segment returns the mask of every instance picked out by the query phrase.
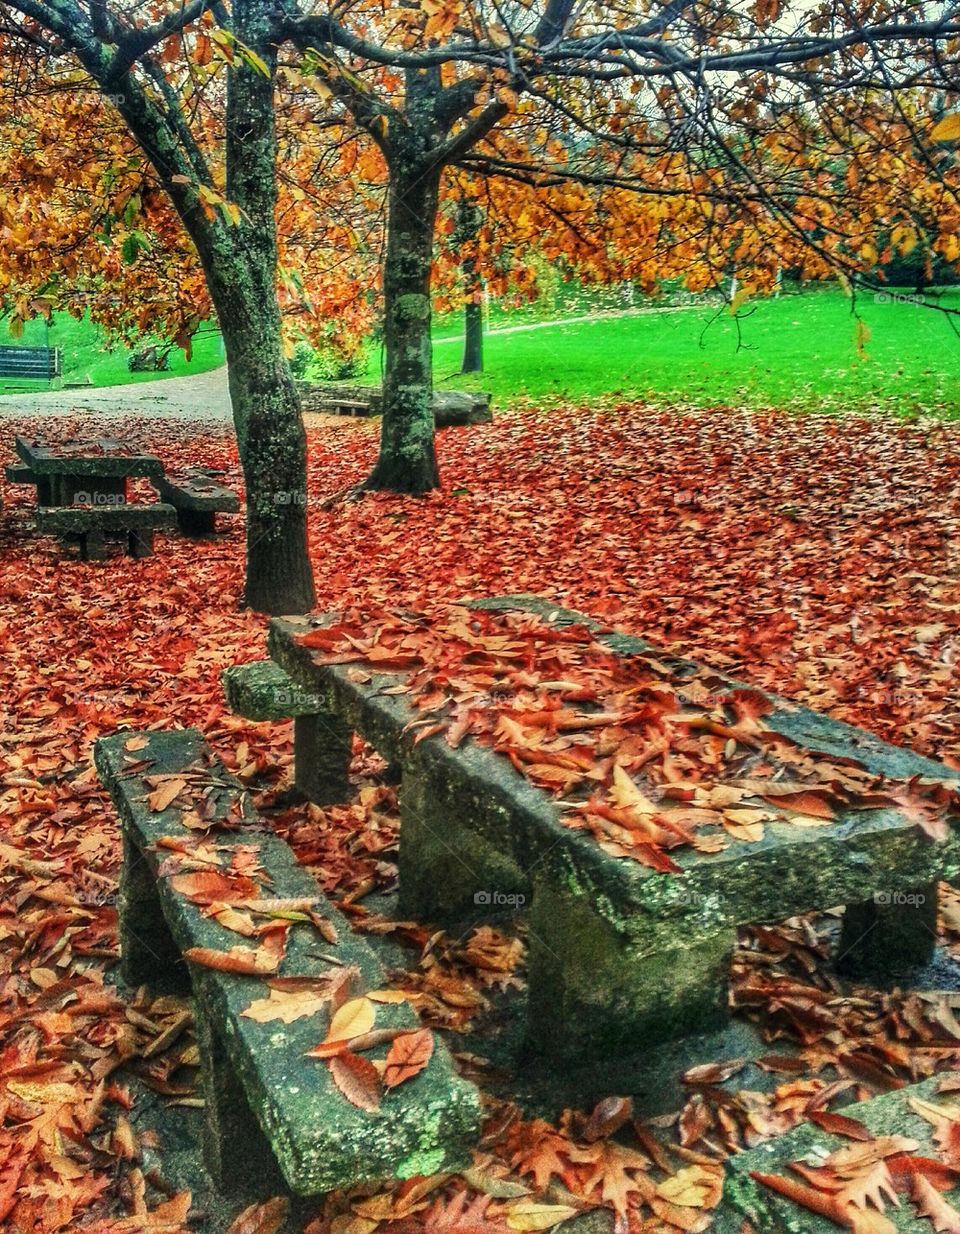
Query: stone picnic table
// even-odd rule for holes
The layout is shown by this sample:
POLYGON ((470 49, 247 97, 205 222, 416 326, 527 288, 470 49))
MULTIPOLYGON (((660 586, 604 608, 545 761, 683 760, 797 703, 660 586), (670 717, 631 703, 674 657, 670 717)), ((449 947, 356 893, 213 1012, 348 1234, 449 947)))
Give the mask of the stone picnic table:
MULTIPOLYGON (((935 941, 936 880, 960 878, 960 828, 950 824, 945 840, 936 843, 904 811, 890 806, 842 811, 830 827, 799 827, 777 806, 761 841, 735 840, 720 851, 676 850, 677 873, 663 873, 604 852, 591 835, 566 826, 556 799, 522 775, 503 754, 469 739, 453 749, 440 734, 417 741, 415 710, 397 671, 354 673, 347 664, 324 663, 300 640, 326 617, 274 619, 267 644, 275 666, 250 666, 271 689, 269 667, 297 697, 284 714, 299 717, 296 738, 298 778, 320 802, 346 801, 351 732, 359 732, 399 771, 401 780, 400 909, 403 914, 440 923, 496 917, 505 903, 520 906, 530 931, 530 1026, 539 1048, 577 1058, 616 1056, 722 1023, 727 1015, 728 973, 739 926, 781 921, 795 914, 848 906, 839 951, 847 971, 890 977, 928 959, 935 941)), ((807 750, 856 765, 873 776, 958 785, 957 772, 849 726, 767 694, 774 708, 765 718, 770 729, 807 750)), ((600 628, 585 617, 532 597, 501 597, 472 607, 532 613, 557 624, 600 628)), ((619 656, 656 654, 683 678, 701 667, 660 651, 641 639, 598 632, 596 637, 619 656)), ((717 672, 718 689, 743 686, 717 672)))
POLYGON ((132 477, 162 478, 164 471, 163 463, 156 456, 140 452, 111 437, 77 438, 56 441, 37 438, 29 439, 18 435, 15 440, 16 453, 33 474, 37 484, 38 506, 113 506, 126 503, 126 480, 132 477))

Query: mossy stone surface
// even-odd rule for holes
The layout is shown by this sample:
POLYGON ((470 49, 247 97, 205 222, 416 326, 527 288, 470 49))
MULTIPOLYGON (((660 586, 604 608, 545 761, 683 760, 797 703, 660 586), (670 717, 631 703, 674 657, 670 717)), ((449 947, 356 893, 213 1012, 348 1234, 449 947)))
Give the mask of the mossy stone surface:
MULTIPOLYGON (((809 1122, 785 1135, 728 1160, 723 1200, 716 1214, 712 1234, 742 1234, 744 1221, 750 1222, 757 1234, 836 1234, 837 1225, 781 1196, 750 1177, 752 1171, 801 1179, 788 1168, 789 1161, 801 1161, 818 1166, 828 1154, 853 1143, 850 1139, 828 1134, 809 1122)), ((935 1158, 940 1156, 932 1144, 932 1125, 909 1108, 911 1095, 936 1104, 956 1104, 956 1094, 937 1095, 938 1078, 933 1079, 844 1108, 843 1114, 861 1121, 873 1135, 902 1135, 919 1142, 916 1155, 935 1158)), ((885 1214, 900 1234, 931 1234, 932 1226, 905 1197, 898 1208, 888 1206, 885 1214)), ((960 1187, 946 1196, 955 1206, 960 1207, 960 1187)))
POLYGON ((174 477, 162 476, 155 481, 157 490, 162 500, 176 509, 194 512, 225 513, 235 513, 239 511, 239 499, 233 491, 203 473, 174 477))
POLYGON ((176 523, 176 512, 171 506, 161 503, 143 504, 122 502, 117 504, 88 506, 82 505, 59 507, 41 507, 36 512, 37 529, 46 534, 59 535, 99 532, 108 535, 118 535, 130 530, 154 530, 173 527, 176 523))
MULTIPOLYGON (((480 1112, 477 1090, 457 1076, 447 1050, 438 1042, 429 1066, 413 1080, 387 1093, 377 1114, 353 1107, 333 1084, 327 1065, 304 1055, 326 1035, 330 1015, 325 1012, 284 1025, 278 1021, 261 1024, 241 1014, 253 1001, 269 995, 265 981, 191 965, 191 977, 200 1012, 219 1032, 249 1104, 292 1191, 303 1195, 463 1166, 478 1135, 480 1112)), ((222 847, 256 844, 259 864, 271 875, 270 894, 279 897, 316 897, 318 910, 336 926, 338 942, 331 946, 308 924, 293 924, 280 976, 317 976, 335 963, 359 968, 358 990, 379 988, 384 982, 383 969, 366 942, 351 932, 348 922, 323 897, 315 881, 297 863, 288 845, 260 825, 241 786, 209 752, 198 731, 146 733, 147 746, 130 753, 125 747, 133 734, 126 731, 97 741, 94 758, 102 781, 110 790, 125 830, 156 874, 160 855, 155 846, 165 836, 185 834, 178 808, 150 811, 143 775, 188 771, 207 779, 218 818, 238 807, 247 824, 238 830, 216 833, 222 847)), ((205 947, 226 951, 244 940, 206 916, 160 877, 158 887, 165 918, 178 948, 205 947)), ((383 1005, 377 1010, 377 1027, 416 1027, 419 1021, 408 1005, 383 1005)))
POLYGON ((300 716, 312 715, 324 710, 327 699, 326 692, 309 691, 300 686, 274 661, 266 660, 226 668, 220 675, 227 703, 233 712, 256 722, 280 721, 300 716))

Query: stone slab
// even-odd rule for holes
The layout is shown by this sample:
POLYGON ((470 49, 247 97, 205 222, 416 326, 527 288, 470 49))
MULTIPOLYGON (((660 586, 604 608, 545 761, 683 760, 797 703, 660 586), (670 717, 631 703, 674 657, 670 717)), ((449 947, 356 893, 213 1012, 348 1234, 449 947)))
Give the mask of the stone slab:
POLYGON ((106 477, 144 476, 158 478, 163 474, 163 463, 155 456, 130 449, 117 439, 111 438, 51 440, 30 439, 18 435, 15 440, 16 451, 24 463, 40 476, 56 475, 106 477))
MULTIPOLYGON (((712 1234, 742 1234, 745 1220, 759 1234, 836 1234, 838 1225, 779 1195, 751 1178, 751 1171, 801 1179, 787 1167, 789 1162, 802 1160, 815 1165, 830 1153, 856 1142, 848 1138, 828 1134, 811 1123, 804 1123, 788 1134, 728 1160, 723 1199, 715 1215, 712 1234)), ((903 1135, 920 1142, 914 1155, 939 1159, 939 1155, 932 1143, 932 1125, 909 1108, 910 1095, 935 1104, 957 1104, 957 1094, 937 1095, 937 1077, 842 1109, 842 1113, 863 1123, 873 1135, 903 1135)), ((928 1219, 920 1217, 908 1199, 902 1197, 900 1209, 888 1205, 885 1214, 899 1234, 932 1234, 933 1227, 928 1219)), ((960 1208, 960 1186, 946 1195, 956 1208, 960 1208)))
POLYGON ((117 535, 136 529, 153 530, 176 526, 176 512, 171 506, 160 503, 122 503, 114 505, 43 507, 36 511, 37 529, 45 534, 58 535, 84 534, 93 531, 117 535))
POLYGON ((199 473, 175 477, 163 476, 156 481, 156 487, 161 500, 179 510, 215 513, 237 513, 240 508, 239 499, 234 492, 205 474, 199 473))
MULTIPOLYGON (((241 1015, 254 999, 267 997, 268 987, 258 978, 236 976, 193 965, 190 970, 195 994, 212 1023, 218 1026, 250 1105, 293 1192, 312 1196, 338 1188, 454 1169, 466 1163, 480 1123, 479 1097, 474 1087, 457 1076, 446 1048, 438 1041, 430 1064, 420 1075, 387 1094, 377 1114, 353 1107, 333 1085, 326 1065, 303 1056, 326 1035, 329 1017, 325 1011, 285 1026, 277 1022, 262 1024, 241 1015)), ((241 786, 215 758, 208 764, 219 817, 225 816, 238 798, 249 826, 241 831, 217 831, 218 846, 257 844, 260 864, 270 873, 273 897, 317 897, 319 910, 336 926, 338 943, 321 942, 313 926, 293 924, 280 975, 314 976, 328 969, 332 960, 361 969, 360 989, 376 989, 385 982, 382 968, 366 942, 352 933, 346 919, 324 900, 315 881, 297 862, 288 846, 259 823, 241 786)), ((125 829, 157 875, 158 855, 154 847, 164 836, 186 834, 177 809, 150 812, 141 773, 126 771, 131 761, 150 760, 149 773, 177 772, 198 765, 207 747, 197 730, 144 734, 149 744, 132 754, 124 748, 133 734, 124 731, 96 742, 95 761, 102 782, 108 786, 125 829)), ((181 949, 202 945, 224 951, 242 941, 160 880, 158 884, 164 913, 174 940, 181 949)), ((419 1020, 406 1004, 378 1007, 377 1026, 416 1027, 419 1020)))
MULTIPOLYGON (((906 892, 938 878, 960 878, 960 830, 952 829, 946 843, 935 843, 894 808, 847 812, 829 827, 807 829, 790 824, 787 813, 765 806, 778 820, 768 824, 761 842, 734 841, 716 855, 681 848, 670 853, 681 873, 660 873, 604 853, 590 836, 566 827, 554 799, 517 772, 506 757, 468 740, 454 751, 440 735, 415 743, 415 732, 405 728, 415 716, 406 695, 382 693, 399 682, 397 673, 370 673, 367 684, 349 679, 349 666, 318 664, 298 639, 323 618, 273 620, 267 640, 271 655, 304 690, 330 695, 336 710, 390 761, 418 779, 419 812, 441 845, 454 822, 458 844, 450 844, 451 896, 463 891, 459 903, 446 903, 451 917, 472 907, 471 880, 462 873, 463 860, 476 865, 476 891, 492 890, 486 854, 496 854, 502 878, 512 871, 512 893, 531 895, 535 878, 562 896, 588 901, 604 921, 642 956, 673 950, 679 936, 689 945, 710 941, 721 928, 783 919, 794 914, 865 901, 877 891, 906 892), (467 854, 458 849, 466 836, 473 847, 467 854)), ((851 754, 879 773, 908 778, 914 775, 960 780, 943 766, 777 699, 778 709, 765 719, 774 729, 827 754, 851 754)), ((625 653, 647 644, 613 635, 606 641, 625 653)), ((444 897, 433 871, 431 895, 444 897)), ((401 882, 417 873, 402 866, 401 882)))
POLYGON ((328 701, 326 694, 304 690, 275 662, 267 660, 228 667, 220 675, 227 703, 231 711, 255 722, 279 721, 323 712, 328 701))

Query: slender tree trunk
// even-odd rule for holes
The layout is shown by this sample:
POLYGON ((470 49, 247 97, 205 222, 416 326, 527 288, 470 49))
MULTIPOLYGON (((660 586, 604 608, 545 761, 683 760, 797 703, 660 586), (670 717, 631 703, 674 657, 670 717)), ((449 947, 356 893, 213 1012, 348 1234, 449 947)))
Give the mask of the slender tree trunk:
POLYGON ((269 76, 237 56, 228 78, 226 151, 228 199, 240 208, 241 216, 207 266, 208 280, 222 330, 227 354, 231 400, 247 494, 247 539, 246 604, 258 611, 290 614, 308 611, 315 603, 307 533, 306 441, 297 393, 283 351, 280 309, 277 296, 276 177, 277 150, 274 103, 275 48, 269 43, 269 6, 262 0, 234 0, 234 31, 243 44, 257 51, 270 69, 269 76))
POLYGON ((387 247, 384 270, 384 328, 386 359, 379 459, 365 487, 420 494, 439 486, 439 476, 434 445, 435 429, 432 401, 431 272, 441 170, 430 157, 440 133, 434 111, 440 86, 438 70, 407 72, 406 126, 391 136, 387 247))
POLYGON ((482 279, 477 271, 475 258, 464 259, 463 269, 467 298, 464 311, 465 339, 462 373, 482 373, 484 369, 483 347, 484 343, 484 331, 482 293, 483 286, 482 279))
POLYGON ((440 174, 431 172, 424 175, 417 166, 397 169, 392 175, 388 215, 388 240, 384 271, 384 327, 386 358, 379 460, 365 487, 420 495, 440 485, 434 445, 433 389, 430 282, 440 174))

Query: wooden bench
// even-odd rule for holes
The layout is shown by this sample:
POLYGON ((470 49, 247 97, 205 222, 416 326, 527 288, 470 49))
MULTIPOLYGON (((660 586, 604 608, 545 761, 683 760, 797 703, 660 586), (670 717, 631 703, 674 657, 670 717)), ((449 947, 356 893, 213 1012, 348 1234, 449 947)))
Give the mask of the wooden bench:
POLYGON ((39 507, 36 514, 38 530, 43 533, 58 536, 62 539, 79 541, 82 560, 101 561, 107 558, 106 540, 110 538, 125 538, 128 553, 137 560, 153 554, 153 539, 155 530, 171 528, 176 524, 176 513, 172 506, 159 503, 149 504, 134 504, 120 503, 115 505, 54 507, 39 507))
MULTIPOLYGON (((386 1093, 377 1112, 353 1106, 335 1085, 326 1063, 304 1056, 327 1036, 331 1011, 328 1003, 307 1017, 261 1021, 245 1014, 254 1001, 270 998, 269 977, 236 975, 180 958, 195 947, 227 952, 237 945, 257 943, 226 928, 175 888, 177 848, 184 852, 201 836, 213 837, 226 865, 231 855, 242 856, 244 871, 255 870, 256 896, 283 904, 311 902, 328 926, 322 935, 303 911, 285 910, 293 918, 278 976, 288 987, 355 969, 350 997, 383 988, 384 971, 371 949, 323 897, 314 879, 297 863, 289 847, 258 821, 245 790, 214 756, 195 729, 175 732, 117 733, 96 742, 94 760, 102 783, 109 789, 122 825, 124 850, 119 907, 123 979, 132 985, 165 983, 176 969, 188 969, 194 999, 206 1108, 205 1157, 218 1187, 229 1192, 257 1181, 270 1193, 278 1169, 293 1192, 305 1196, 401 1177, 432 1174, 464 1165, 479 1134, 479 1098, 474 1087, 456 1075, 449 1054, 438 1040, 427 1068, 418 1075, 386 1093), (184 785, 178 797, 162 810, 151 809, 150 795, 173 779, 184 785), (210 830, 195 830, 200 810, 210 830)), ((376 1028, 418 1029, 419 1022, 409 1004, 376 1004, 376 1028)))
MULTIPOLYGON (((778 1138, 728 1159, 722 1200, 714 1215, 711 1234, 825 1234, 835 1234, 842 1225, 856 1229, 853 1222, 834 1221, 797 1203, 751 1176, 757 1174, 782 1178, 802 1187, 810 1185, 788 1164, 794 1162, 814 1168, 836 1151, 868 1149, 870 1144, 825 1131, 809 1121, 778 1138)), ((917 1142, 917 1148, 909 1152, 910 1157, 943 1162, 943 1155, 934 1142, 934 1125, 915 1110, 912 1102, 920 1102, 934 1109, 959 1105, 957 1092, 940 1093, 941 1077, 935 1077, 843 1108, 840 1113, 861 1123, 873 1137, 902 1136, 917 1142)), ((957 1226, 935 1225, 920 1218, 914 1205, 901 1196, 899 1209, 886 1199, 885 1225, 872 1208, 865 1209, 863 1231, 889 1230, 909 1234, 928 1234, 957 1226), (875 1221, 867 1221, 872 1212, 875 1221)), ((960 1210, 960 1190, 955 1169, 944 1168, 942 1174, 948 1188, 944 1198, 960 1210)), ((822 1201, 829 1199, 827 1192, 819 1191, 822 1201)))
MULTIPOLYGON (((357 731, 401 771, 400 905, 403 915, 444 923, 496 914, 505 905, 520 906, 530 931, 530 1034, 538 1049, 580 1059, 635 1053, 643 1044, 709 1029, 727 1018, 727 977, 738 925, 779 921, 798 913, 849 905, 840 951, 851 972, 881 968, 890 976, 928 958, 934 944, 935 881, 960 875, 960 832, 952 825, 945 842, 935 843, 897 808, 849 811, 827 827, 795 827, 782 807, 771 805, 763 841, 733 840, 719 853, 682 848, 670 854, 681 872, 662 873, 604 852, 592 834, 565 826, 556 800, 517 771, 506 757, 468 740, 455 750, 439 735, 418 742, 410 723, 420 718, 404 693, 396 691, 399 675, 319 662, 300 639, 325 618, 274 619, 267 642, 273 659, 302 687, 323 702, 322 723, 344 751, 350 731, 357 731)), ((957 773, 857 730, 770 696, 775 709, 763 719, 774 732, 832 758, 854 760, 872 775, 958 781, 957 773)), ((560 625, 590 624, 587 619, 530 597, 507 597, 475 606, 528 612, 560 625)), ((682 678, 700 673, 700 666, 668 656, 639 639, 618 635, 597 636, 618 655, 654 654, 682 678)), ((716 673, 716 690, 744 688, 716 673)), ((344 777, 331 772, 331 791, 344 777)))
POLYGON ((12 377, 20 379, 40 379, 50 382, 62 374, 62 353, 60 348, 0 345, 0 377, 12 377))
POLYGON ((226 700, 231 711, 255 722, 282 722, 292 719, 294 723, 295 769, 294 785, 297 792, 318 806, 342 803, 349 795, 348 769, 352 743, 352 734, 341 725, 330 726, 324 711, 324 699, 302 689, 272 660, 229 667, 220 674, 226 700))
POLYGON ((215 533, 216 513, 237 513, 240 508, 238 497, 233 491, 214 480, 210 473, 197 469, 173 478, 164 475, 154 482, 161 500, 176 509, 178 529, 188 536, 205 536, 215 533))

